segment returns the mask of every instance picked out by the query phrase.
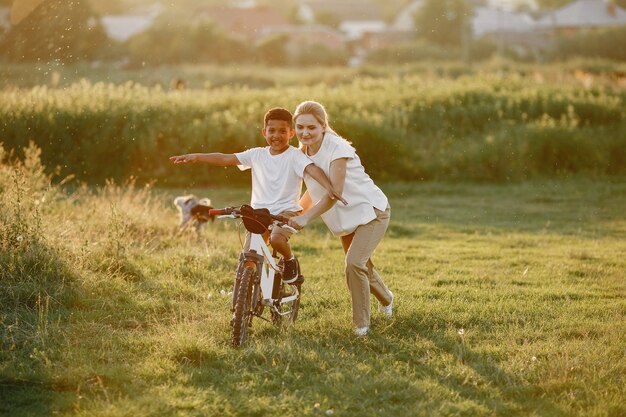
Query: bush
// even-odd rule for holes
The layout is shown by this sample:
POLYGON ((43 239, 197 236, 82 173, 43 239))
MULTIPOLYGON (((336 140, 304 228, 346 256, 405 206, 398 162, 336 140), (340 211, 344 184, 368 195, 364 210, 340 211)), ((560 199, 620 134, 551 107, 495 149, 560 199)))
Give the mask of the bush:
POLYGON ((120 180, 132 175, 143 181, 157 180, 163 185, 186 185, 249 181, 249 174, 233 169, 203 166, 178 167, 169 163, 168 156, 189 152, 236 152, 265 143, 261 135, 262 117, 268 107, 279 105, 293 109, 301 100, 313 98, 325 104, 331 117, 331 125, 354 144, 369 173, 375 177, 396 180, 422 178, 474 178, 498 180, 519 176, 556 175, 562 171, 620 175, 626 173, 623 150, 626 146, 624 93, 606 88, 581 89, 576 86, 538 84, 515 75, 502 78, 490 75, 424 82, 423 77, 407 75, 390 78, 359 78, 347 84, 287 87, 279 89, 254 90, 247 87, 165 92, 160 88, 147 88, 133 84, 119 85, 81 83, 64 90, 50 90, 41 87, 30 90, 0 91, 0 136, 7 147, 19 149, 34 141, 42 148, 46 166, 59 166, 61 175, 74 174, 88 182, 101 183, 108 178, 120 180), (506 163, 503 154, 513 148, 523 164, 506 163), (494 136, 497 147, 485 142, 487 136, 494 136))
POLYGON ((626 48, 615 46, 617 45, 626 45, 626 26, 610 28, 591 32, 582 32, 573 36, 559 38, 556 43, 549 57, 554 60, 560 60, 573 57, 580 57, 609 59, 617 61, 626 61, 626 48))
POLYGON ((14 26, 0 41, 0 55, 13 62, 47 62, 51 61, 72 62, 98 58, 101 51, 107 44, 107 35, 88 1, 76 0, 70 2, 58 0, 51 0, 43 3, 21 22, 14 26))
POLYGON ((368 63, 375 64, 409 63, 418 61, 429 60, 452 60, 461 58, 461 53, 459 49, 454 47, 449 47, 445 48, 440 46, 421 41, 416 41, 380 48, 369 53, 366 59, 368 63))
POLYGON ((253 50, 244 42, 220 32, 211 22, 206 21, 186 26, 174 26, 167 24, 154 25, 147 30, 130 38, 126 43, 132 66, 157 65, 183 63, 223 63, 244 62, 249 60, 253 50))

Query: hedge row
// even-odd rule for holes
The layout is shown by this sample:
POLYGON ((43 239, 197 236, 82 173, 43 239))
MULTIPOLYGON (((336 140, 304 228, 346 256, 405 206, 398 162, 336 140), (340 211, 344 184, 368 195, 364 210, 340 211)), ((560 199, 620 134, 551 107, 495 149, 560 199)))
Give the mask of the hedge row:
POLYGON ((155 179, 162 185, 199 185, 227 181, 248 182, 248 175, 237 170, 200 166, 184 167, 170 165, 167 156, 185 152, 233 152, 265 144, 261 134, 263 113, 269 108, 278 105, 293 109, 301 100, 314 99, 326 104, 334 128, 353 142, 371 176, 385 180, 443 179, 480 179, 499 180, 579 173, 602 175, 622 175, 626 173, 626 93, 608 88, 582 89, 578 87, 540 84, 514 76, 504 78, 493 76, 461 77, 456 80, 426 81, 417 75, 383 79, 360 78, 349 84, 331 87, 320 85, 312 87, 256 90, 244 88, 226 88, 170 92, 129 83, 122 85, 81 82, 60 91, 39 87, 28 90, 0 91, 0 139, 6 149, 20 149, 32 141, 42 148, 45 166, 60 166, 62 174, 73 174, 90 183, 100 183, 109 178, 120 180, 132 175, 146 181, 155 179))

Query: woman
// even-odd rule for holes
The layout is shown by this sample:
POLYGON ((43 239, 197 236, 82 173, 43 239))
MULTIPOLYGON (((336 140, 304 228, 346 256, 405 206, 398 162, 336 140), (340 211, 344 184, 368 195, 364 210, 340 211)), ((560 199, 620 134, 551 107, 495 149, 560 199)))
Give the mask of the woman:
POLYGON ((370 259, 372 254, 384 235, 390 220, 390 210, 388 199, 367 174, 354 148, 330 128, 326 111, 321 104, 313 101, 306 101, 297 106, 294 116, 296 135, 301 144, 301 148, 328 176, 334 189, 347 200, 348 205, 334 204, 335 200, 330 199, 324 189, 308 176, 303 176, 308 189, 299 202, 305 211, 302 215, 294 217, 289 222, 294 228, 303 228, 313 219, 320 215, 333 234, 340 237, 345 254, 346 268, 345 273, 352 300, 353 322, 356 335, 363 336, 368 333, 370 325, 370 290, 379 301, 381 311, 391 318, 394 295, 385 285, 370 259))

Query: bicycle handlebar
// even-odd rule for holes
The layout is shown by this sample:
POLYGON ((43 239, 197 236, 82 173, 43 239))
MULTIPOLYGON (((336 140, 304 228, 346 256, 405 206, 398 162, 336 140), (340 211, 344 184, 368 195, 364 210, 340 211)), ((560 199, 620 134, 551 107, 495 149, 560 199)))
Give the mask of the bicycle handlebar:
MULTIPOLYGON (((240 217, 242 212, 237 208, 231 207, 220 209, 213 209, 209 210, 209 215, 213 216, 228 215, 234 215, 240 217)), ((270 214, 272 219, 288 226, 289 218, 280 215, 276 215, 270 214)))

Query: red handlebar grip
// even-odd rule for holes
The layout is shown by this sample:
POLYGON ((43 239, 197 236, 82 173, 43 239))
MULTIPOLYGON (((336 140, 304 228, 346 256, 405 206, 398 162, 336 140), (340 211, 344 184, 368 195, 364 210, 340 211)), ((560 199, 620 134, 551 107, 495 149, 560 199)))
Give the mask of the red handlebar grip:
POLYGON ((229 214, 226 210, 220 209, 210 209, 209 211, 209 215, 212 216, 216 216, 229 214))

